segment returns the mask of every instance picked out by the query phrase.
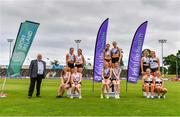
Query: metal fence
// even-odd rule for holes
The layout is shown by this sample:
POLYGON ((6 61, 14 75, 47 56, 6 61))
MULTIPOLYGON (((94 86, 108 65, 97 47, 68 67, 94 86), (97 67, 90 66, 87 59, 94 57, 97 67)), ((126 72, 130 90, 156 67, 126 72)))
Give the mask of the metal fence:
MULTIPOLYGON (((46 74, 47 77, 50 78, 56 78, 61 76, 62 69, 61 71, 61 69, 55 70, 51 69, 47 69, 46 74)), ((93 70, 88 69, 84 69, 83 73, 83 77, 84 77, 87 78, 85 77, 89 78, 93 77, 93 70)), ((27 78, 28 78, 29 73, 29 69, 21 69, 21 75, 19 76, 16 77, 27 78)), ((1 67, 0 72, 0 77, 6 77, 7 69, 3 68, 3 70, 1 67)), ((121 77, 126 77, 127 75, 127 70, 122 70, 121 77)))

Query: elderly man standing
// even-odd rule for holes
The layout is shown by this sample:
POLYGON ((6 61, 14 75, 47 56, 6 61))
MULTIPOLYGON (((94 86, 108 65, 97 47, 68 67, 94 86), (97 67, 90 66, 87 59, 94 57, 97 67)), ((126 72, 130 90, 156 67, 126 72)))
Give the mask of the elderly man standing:
POLYGON ((46 78, 45 77, 46 71, 46 63, 42 60, 42 56, 43 55, 39 54, 37 55, 37 59, 31 61, 29 68, 30 83, 28 95, 28 98, 32 98, 32 96, 34 89, 36 83, 36 92, 37 90, 36 94, 36 97, 40 97, 40 90, 42 79, 46 78))

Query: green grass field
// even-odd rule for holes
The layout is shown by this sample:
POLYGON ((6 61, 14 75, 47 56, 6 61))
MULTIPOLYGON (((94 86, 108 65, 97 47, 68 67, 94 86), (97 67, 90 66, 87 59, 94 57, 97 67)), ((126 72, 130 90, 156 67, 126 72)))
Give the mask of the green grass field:
MULTIPOLYGON (((114 99, 100 99, 100 89, 101 83, 95 83, 95 91, 96 92, 92 93, 92 81, 83 81, 82 93, 83 99, 71 99, 67 98, 57 99, 55 98, 58 86, 60 81, 57 79, 45 79, 42 84, 41 94, 42 98, 36 98, 35 96, 31 99, 27 99, 27 94, 29 83, 29 79, 8 79, 6 86, 6 92, 8 95, 8 97, 0 99, 0 116, 10 115, 10 116, 14 115, 18 116, 22 115, 23 116, 36 116, 34 115, 41 116, 66 116, 66 115, 70 116, 74 115, 75 116, 116 116, 151 116, 149 115, 156 116, 180 116, 180 82, 176 82, 166 81, 165 84, 168 89, 168 93, 165 99, 145 99, 142 95, 141 86, 140 82, 137 84, 128 84, 128 93, 125 92, 125 81, 122 81, 121 90, 121 99, 118 100, 114 99)), ((4 82, 0 78, 0 83, 4 82)))

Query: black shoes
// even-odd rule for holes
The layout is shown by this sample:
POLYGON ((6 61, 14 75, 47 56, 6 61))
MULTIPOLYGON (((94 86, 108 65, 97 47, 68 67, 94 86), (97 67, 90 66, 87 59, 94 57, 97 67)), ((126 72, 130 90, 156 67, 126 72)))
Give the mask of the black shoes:
MULTIPOLYGON (((38 98, 42 97, 40 95, 36 95, 37 99, 38 98)), ((26 97, 29 99, 30 99, 33 97, 31 96, 26 97)))
POLYGON ((56 98, 62 98, 62 96, 56 96, 56 98))
POLYGON ((40 95, 36 95, 36 97, 40 98, 41 96, 40 95))

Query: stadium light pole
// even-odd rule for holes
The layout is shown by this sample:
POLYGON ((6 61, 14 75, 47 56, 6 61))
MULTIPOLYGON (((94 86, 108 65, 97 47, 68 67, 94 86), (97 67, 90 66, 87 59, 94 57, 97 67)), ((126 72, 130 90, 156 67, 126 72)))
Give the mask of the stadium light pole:
POLYGON ((10 63, 11 53, 11 49, 12 41, 13 43, 14 39, 7 39, 7 41, 9 44, 9 61, 10 63))
POLYGON ((78 53, 79 45, 81 42, 81 40, 74 40, 77 45, 77 51, 78 53))
POLYGON ((158 40, 161 45, 162 50, 161 48, 162 54, 162 75, 164 75, 164 71, 163 58, 163 45, 168 41, 165 39, 162 39, 158 40))

